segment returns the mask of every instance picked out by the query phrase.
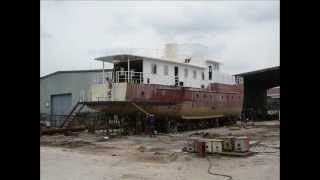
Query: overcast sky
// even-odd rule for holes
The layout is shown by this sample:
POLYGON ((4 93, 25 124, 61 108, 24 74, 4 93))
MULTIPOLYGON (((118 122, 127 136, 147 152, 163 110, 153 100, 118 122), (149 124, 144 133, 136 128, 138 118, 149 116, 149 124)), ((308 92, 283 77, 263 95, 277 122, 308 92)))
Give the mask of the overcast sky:
POLYGON ((160 2, 136 1, 122 1, 118 2, 108 1, 41 1, 41 18, 40 22, 41 28, 40 40, 41 46, 41 76, 60 70, 72 70, 101 68, 101 63, 92 60, 96 57, 106 55, 115 51, 128 48, 133 48, 140 51, 155 51, 161 49, 165 43, 199 43, 208 47, 212 59, 223 63, 222 71, 233 74, 279 65, 280 61, 279 18, 279 1, 269 0, 253 0, 251 1, 180 1, 174 2, 164 1, 160 2))

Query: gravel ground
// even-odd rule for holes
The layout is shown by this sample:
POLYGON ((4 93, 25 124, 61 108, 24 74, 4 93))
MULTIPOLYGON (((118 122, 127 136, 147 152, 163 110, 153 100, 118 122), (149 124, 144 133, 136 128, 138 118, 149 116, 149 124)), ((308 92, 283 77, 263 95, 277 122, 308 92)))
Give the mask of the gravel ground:
POLYGON ((227 127, 221 128, 214 128, 197 131, 191 131, 182 133, 165 135, 160 135, 155 138, 140 136, 134 136, 115 138, 105 141, 101 141, 101 135, 93 135, 86 133, 82 133, 75 137, 59 135, 51 136, 44 136, 40 138, 41 145, 40 149, 41 155, 41 180, 48 180, 121 180, 193 180, 197 179, 204 180, 210 179, 223 180, 229 178, 211 175, 207 172, 209 164, 208 159, 198 157, 196 154, 180 152, 186 137, 195 132, 207 132, 211 134, 224 135, 247 135, 252 140, 261 142, 251 148, 251 151, 258 152, 251 156, 247 157, 208 156, 212 163, 211 172, 225 174, 233 177, 233 180, 271 180, 280 179, 279 164, 279 129, 280 121, 257 122, 255 126, 247 129, 231 130, 227 127))

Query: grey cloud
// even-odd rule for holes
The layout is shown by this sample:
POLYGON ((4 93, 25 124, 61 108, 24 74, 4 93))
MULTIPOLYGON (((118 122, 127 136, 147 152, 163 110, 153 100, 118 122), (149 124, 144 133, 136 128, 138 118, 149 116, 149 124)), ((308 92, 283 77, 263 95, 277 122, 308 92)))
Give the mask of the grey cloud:
POLYGON ((267 4, 264 2, 258 3, 254 5, 250 5, 239 8, 237 10, 239 17, 241 17, 245 20, 251 22, 258 22, 258 23, 262 22, 275 20, 279 20, 280 12, 279 2, 273 1, 267 4))
POLYGON ((276 43, 280 43, 272 37, 279 35, 277 27, 279 16, 277 11, 279 4, 272 2, 261 3, 257 1, 247 3, 230 1, 214 2, 205 1, 199 2, 181 2, 177 3, 165 2, 158 2, 153 4, 149 2, 123 3, 104 1, 87 2, 78 1, 50 2, 42 1, 41 10, 41 75, 54 71, 66 69, 83 69, 93 67, 99 67, 93 59, 98 56, 112 53, 117 48, 147 48, 162 49, 164 43, 172 42, 181 43, 200 43, 208 46, 208 55, 211 59, 223 62, 226 72, 235 73, 258 67, 274 64, 279 61, 276 43))
POLYGON ((185 8, 181 14, 169 14, 166 16, 162 16, 152 15, 144 17, 140 19, 141 24, 145 24, 146 26, 155 30, 161 36, 166 38, 170 38, 177 35, 184 35, 189 36, 196 35, 201 36, 206 33, 212 33, 210 34, 228 31, 234 27, 236 23, 233 22, 232 18, 227 18, 223 17, 223 14, 213 13, 208 12, 210 11, 203 11, 199 12, 199 11, 193 9, 185 8), (212 14, 216 14, 213 17, 212 14))
POLYGON ((216 43, 210 46, 209 47, 209 56, 214 56, 212 57, 216 56, 219 56, 222 52, 226 50, 227 47, 226 44, 222 43, 216 43))
POLYGON ((52 38, 52 34, 51 34, 47 32, 41 32, 40 35, 41 38, 52 38))
POLYGON ((117 18, 117 21, 113 21, 108 23, 108 25, 106 25, 104 29, 105 29, 104 32, 108 34, 109 33, 111 32, 116 35, 126 33, 134 32, 139 31, 139 29, 142 27, 139 27, 137 22, 135 21, 137 20, 128 19, 124 19, 128 17, 124 17, 120 18, 117 18))

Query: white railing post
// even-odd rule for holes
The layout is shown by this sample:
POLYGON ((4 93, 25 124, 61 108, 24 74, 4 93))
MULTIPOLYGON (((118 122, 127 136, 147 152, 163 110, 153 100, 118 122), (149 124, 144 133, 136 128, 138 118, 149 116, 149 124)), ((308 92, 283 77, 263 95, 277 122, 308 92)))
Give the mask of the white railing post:
POLYGON ((116 83, 120 82, 119 81, 119 72, 117 70, 116 75, 116 83))
POLYGON ((140 78, 140 84, 142 84, 142 75, 143 75, 141 71, 139 78, 140 78))
POLYGON ((116 77, 115 78, 115 82, 118 83, 118 71, 115 72, 116 77))
POLYGON ((130 73, 131 75, 130 70, 130 59, 128 54, 128 69, 127 67, 128 73, 128 78, 127 82, 129 83, 130 79, 130 73))
POLYGON ((105 84, 104 77, 104 72, 105 74, 104 69, 104 61, 102 61, 103 65, 103 69, 102 78, 102 84, 105 84))

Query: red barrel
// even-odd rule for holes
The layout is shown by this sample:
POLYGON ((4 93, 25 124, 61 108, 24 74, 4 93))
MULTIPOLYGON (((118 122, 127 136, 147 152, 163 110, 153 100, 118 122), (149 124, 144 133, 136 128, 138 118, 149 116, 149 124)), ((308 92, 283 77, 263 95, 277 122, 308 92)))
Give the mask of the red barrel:
POLYGON ((195 143, 195 152, 199 154, 200 157, 205 157, 205 141, 200 140, 196 140, 195 143))

